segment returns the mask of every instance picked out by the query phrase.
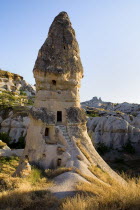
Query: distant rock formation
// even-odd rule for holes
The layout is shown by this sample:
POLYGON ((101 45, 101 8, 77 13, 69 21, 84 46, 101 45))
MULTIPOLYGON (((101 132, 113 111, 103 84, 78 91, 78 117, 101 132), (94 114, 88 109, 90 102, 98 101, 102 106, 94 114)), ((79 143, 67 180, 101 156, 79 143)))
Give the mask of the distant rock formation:
POLYGON ((138 144, 140 148, 140 118, 133 121, 133 124, 128 118, 126 119, 122 117, 112 116, 104 116, 102 117, 90 117, 88 120, 87 126, 88 128, 88 132, 89 132, 93 142, 95 146, 98 146, 99 143, 103 143, 109 148, 113 149, 117 149, 122 150, 122 149, 129 141, 137 150, 138 144), (137 120, 139 120, 139 128, 135 127, 134 124, 137 120))
POLYGON ((91 100, 87 101, 81 103, 82 108, 85 108, 86 110, 86 107, 90 107, 103 108, 109 110, 113 110, 114 105, 112 104, 114 103, 108 102, 103 102, 101 98, 98 99, 98 97, 93 97, 91 100))
POLYGON ((36 89, 34 85, 31 85, 24 80, 23 77, 17 74, 11 73, 7 71, 1 70, 0 71, 0 91, 7 91, 14 92, 20 94, 20 91, 24 92, 28 96, 34 96, 36 91, 36 89))
POLYGON ((86 109, 86 107, 89 107, 102 108, 106 110, 115 111, 120 111, 127 114, 132 114, 134 113, 138 115, 139 114, 140 116, 140 104, 129 103, 125 102, 123 103, 119 103, 105 102, 101 100, 101 98, 98 99, 97 97, 93 97, 91 100, 87 101, 81 103, 81 106, 86 109))
POLYGON ((138 104, 130 104, 125 102, 125 103, 116 104, 109 102, 104 102, 100 100, 96 97, 93 97, 93 99, 89 101, 83 102, 82 105, 85 109, 87 113, 89 116, 87 125, 88 131, 89 132, 93 142, 96 147, 101 143, 105 144, 108 147, 112 149, 117 149, 121 150, 130 142, 135 149, 135 150, 139 152, 140 150, 140 105, 138 104))

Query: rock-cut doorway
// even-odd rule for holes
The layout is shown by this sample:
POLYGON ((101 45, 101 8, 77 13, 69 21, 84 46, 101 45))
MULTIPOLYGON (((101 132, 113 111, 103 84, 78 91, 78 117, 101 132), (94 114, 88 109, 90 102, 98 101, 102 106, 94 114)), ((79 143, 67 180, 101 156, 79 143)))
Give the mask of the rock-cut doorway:
POLYGON ((62 122, 62 111, 57 111, 57 122, 62 122))

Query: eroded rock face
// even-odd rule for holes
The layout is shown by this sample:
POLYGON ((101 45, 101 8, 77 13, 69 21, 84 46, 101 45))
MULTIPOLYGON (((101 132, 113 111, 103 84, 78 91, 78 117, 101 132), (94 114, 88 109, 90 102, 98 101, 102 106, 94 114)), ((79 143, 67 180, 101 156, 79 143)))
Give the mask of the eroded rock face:
MULTIPOLYGON (((22 113, 20 109, 19 113, 18 111, 5 110, 7 116, 5 117, 3 112, 4 110, 0 112, 1 118, 1 122, 0 133, 7 133, 9 136, 11 140, 11 142, 9 143, 16 142, 14 143, 18 142, 18 141, 20 137, 24 137, 26 136, 27 130, 29 123, 29 119, 27 109, 26 112, 22 113)), ((23 110, 24 112, 24 107, 23 110)))
POLYGON ((97 117, 89 118, 88 121, 87 125, 88 129, 89 132, 92 137, 92 140, 96 146, 97 145, 100 143, 104 143, 107 146, 112 148, 113 149, 122 149, 129 141, 134 144, 139 144, 140 142, 140 128, 137 128, 135 127, 127 121, 125 119, 114 116, 109 116, 105 117, 97 117))
POLYGON ((35 86, 33 86, 29 84, 24 80, 22 76, 6 71, 0 70, 0 133, 5 133, 1 135, 7 134, 7 142, 12 143, 17 143, 20 137, 25 137, 29 123, 28 111, 29 111, 34 100, 34 95, 35 97, 36 90, 35 86))
POLYGON ((41 71, 47 73, 60 74, 64 74, 67 72, 70 74, 74 74, 75 72, 79 72, 83 73, 83 69, 79 55, 79 49, 78 44, 75 37, 75 32, 71 25, 71 23, 68 16, 66 12, 61 12, 54 20, 49 30, 48 37, 43 45, 39 51, 37 60, 36 61, 34 68, 34 73, 37 71, 41 71))
POLYGON ((20 91, 24 91, 27 95, 28 96, 34 96, 36 91, 36 90, 35 86, 31 85, 24 80, 22 76, 12 73, 11 73, 7 71, 0 70, 0 91, 7 91, 20 93, 20 91))
POLYGON ((128 103, 127 102, 121 103, 115 103, 102 101, 100 97, 99 100, 97 97, 93 97, 91 100, 87 101, 81 103, 81 106, 86 109, 94 107, 95 108, 99 108, 104 109, 110 111, 118 111, 122 112, 126 114, 134 114, 136 116, 140 116, 140 104, 128 103))
MULTIPOLYGON (((61 12, 54 20, 50 28, 47 39, 40 50, 33 71, 36 82, 37 92, 35 102, 30 115, 30 124, 27 132, 26 145, 20 164, 16 171, 15 175, 19 175, 24 169, 24 162, 26 158, 30 162, 28 163, 38 165, 44 169, 62 167, 71 168, 73 171, 66 175, 66 179, 70 181, 70 177, 75 176, 76 168, 86 175, 96 178, 94 174, 92 174, 88 167, 92 165, 97 165, 117 180, 124 181, 114 172, 113 172, 97 153, 92 144, 91 140, 88 135, 86 127, 86 118, 85 113, 80 106, 79 94, 80 82, 83 76, 83 70, 79 54, 78 44, 75 37, 75 33, 68 16, 66 12, 61 12), (53 119, 53 124, 50 124, 50 119, 53 119)), ((76 179, 76 183, 81 180, 79 174, 76 179)), ((74 187, 68 189, 74 190, 74 187)), ((72 186, 71 181, 70 184, 72 186)))
POLYGON ((74 171, 69 174, 76 173, 76 168, 86 175, 96 178, 94 174, 89 170, 89 166, 95 165, 101 168, 116 180, 123 181, 116 173, 112 171, 108 165, 103 161, 94 148, 87 132, 86 125, 86 119, 84 111, 81 110, 80 104, 79 93, 80 83, 83 76, 83 70, 79 54, 78 44, 75 37, 75 33, 68 16, 66 12, 61 12, 54 20, 50 28, 47 39, 40 50, 33 71, 36 82, 37 92, 35 102, 30 117, 30 124, 27 132, 26 145, 19 167, 17 169, 16 176, 23 170, 22 164, 26 158, 30 162, 28 163, 38 165, 44 169, 62 167, 70 167, 74 171), (53 124, 50 124, 50 116, 53 116, 53 124))
POLYGON ((47 109, 42 107, 43 108, 37 108, 33 107, 32 109, 31 107, 30 113, 32 116, 34 118, 38 120, 40 119, 42 122, 49 124, 55 124, 55 117, 53 113, 53 112, 48 111, 47 109))
POLYGON ((75 107, 71 107, 66 110, 67 114, 67 118, 69 123, 85 123, 87 121, 85 112, 81 108, 75 107))
POLYGON ((138 151, 140 150, 140 105, 138 104, 123 103, 117 104, 109 102, 105 102, 100 99, 102 98, 93 97, 93 99, 89 101, 84 102, 81 104, 84 108, 89 116, 87 126, 89 133, 92 138, 93 143, 97 146, 101 143, 105 144, 107 146, 112 149, 120 149, 118 150, 124 149, 122 148, 130 142, 137 152, 138 151))
POLYGON ((23 149, 18 149, 12 150, 5 144, 7 143, 5 143, 0 140, 0 157, 5 157, 16 156, 21 157, 23 153, 23 149))

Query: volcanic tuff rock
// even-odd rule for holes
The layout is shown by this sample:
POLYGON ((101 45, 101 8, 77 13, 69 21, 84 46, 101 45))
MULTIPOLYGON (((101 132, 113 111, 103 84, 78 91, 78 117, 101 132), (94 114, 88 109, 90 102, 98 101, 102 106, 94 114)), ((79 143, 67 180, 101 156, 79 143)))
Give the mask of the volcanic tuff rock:
POLYGON ((64 197, 68 191, 74 191, 76 183, 82 179, 80 174, 77 174, 77 170, 84 174, 96 179, 101 183, 104 183, 99 179, 90 171, 89 166, 93 166, 98 167, 111 176, 112 178, 124 184, 124 180, 119 176, 106 164, 93 147, 91 140, 88 135, 86 125, 86 119, 84 111, 81 109, 80 104, 79 93, 80 83, 83 76, 83 70, 79 54, 79 48, 75 37, 75 33, 68 16, 66 12, 61 12, 54 20, 50 28, 47 39, 39 51, 38 56, 33 71, 36 82, 37 92, 35 102, 33 106, 32 112, 30 115, 30 124, 27 133, 26 146, 15 175, 20 175, 22 168, 22 164, 27 157, 30 164, 34 164, 46 169, 55 169, 59 167, 73 168, 71 172, 65 172, 63 176, 59 175, 55 181, 56 187, 49 189, 53 192, 60 192, 60 185, 63 186, 64 197), (43 113, 49 117, 54 115, 54 122, 49 120, 49 121, 44 120, 43 113), (71 188, 68 188, 65 184, 66 182, 70 184, 71 188), (71 180, 75 180, 74 187, 71 180))
POLYGON ((26 109, 25 111, 23 106, 23 109, 24 110, 11 110, 13 111, 9 110, 11 109, 7 110, 8 109, 0 111, 0 133, 7 133, 9 136, 11 140, 10 144, 11 143, 14 142, 18 142, 19 138, 21 137, 25 137, 26 135, 27 130, 29 123, 28 111, 26 109), (5 115, 6 112, 6 117, 5 115))
POLYGON ((80 58, 79 53, 79 49, 78 44, 75 37, 75 32, 71 25, 71 23, 68 16, 66 12, 62 12, 55 18, 49 30, 48 37, 43 45, 39 51, 38 55, 38 59, 36 60, 34 68, 34 73, 39 70, 40 71, 52 73, 56 74, 65 74, 63 73, 69 72, 70 74, 74 74, 75 72, 79 72, 83 73, 83 69, 80 58))
POLYGON ((20 149, 12 150, 5 144, 7 143, 5 143, 0 140, 0 157, 3 156, 22 156, 23 150, 24 149, 20 149), (2 146, 3 145, 5 146, 2 146))
POLYGON ((19 138, 22 137, 24 138, 26 135, 26 133, 29 122, 28 112, 33 102, 36 91, 36 87, 29 84, 24 80, 22 76, 6 71, 0 70, 0 133, 4 133, 2 135, 8 134, 7 135, 7 142, 9 138, 9 143, 16 142, 14 143, 18 142, 19 138))
POLYGON ((101 98, 98 99, 97 97, 93 97, 91 100, 87 101, 81 103, 81 106, 86 109, 89 107, 102 108, 106 110, 114 111, 118 111, 128 114, 132 114, 139 115, 140 117, 140 104, 128 103, 127 102, 119 103, 105 102, 101 100, 101 98))
POLYGON ((35 86, 31 85, 24 80, 23 77, 17 74, 11 73, 7 71, 1 70, 0 71, 0 91, 7 91, 20 93, 20 91, 22 91, 26 93, 28 97, 29 96, 34 96, 36 91, 36 90, 35 86))
MULTIPOLYGON (((139 144, 140 146, 140 127, 138 128, 135 127, 129 122, 122 118, 114 116, 104 116, 102 117, 91 117, 88 119, 87 128, 88 126, 88 131, 95 145, 98 146, 99 143, 103 143, 107 146, 112 148, 113 149, 122 149, 129 141, 134 147, 138 147, 139 144)), ((140 119, 139 117, 139 121, 140 123, 140 119)))
POLYGON ((93 142, 94 142, 95 146, 98 146, 98 144, 102 143, 109 147, 113 149, 121 149, 130 142, 134 148, 136 151, 140 151, 140 105, 138 104, 131 104, 124 102, 126 103, 118 104, 114 104, 110 102, 104 102, 96 97, 93 97, 93 99, 89 101, 85 102, 82 103, 82 105, 86 110, 86 111, 89 116, 87 125, 88 131, 89 132, 93 142))

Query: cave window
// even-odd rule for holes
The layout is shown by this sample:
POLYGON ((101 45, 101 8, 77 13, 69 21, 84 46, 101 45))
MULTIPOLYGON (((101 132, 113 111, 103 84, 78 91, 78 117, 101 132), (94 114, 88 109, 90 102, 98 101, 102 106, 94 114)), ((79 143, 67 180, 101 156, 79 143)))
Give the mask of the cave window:
POLYGON ((49 128, 46 128, 45 131, 45 136, 49 136, 49 128))
POLYGON ((57 165, 58 167, 61 166, 61 159, 59 159, 61 158, 57 159, 57 165))
POLYGON ((25 159, 28 160, 29 160, 29 159, 28 155, 25 155, 25 159))
POLYGON ((57 122, 62 122, 62 111, 57 111, 57 122))
POLYGON ((65 47, 64 45, 64 49, 65 51, 65 47))
POLYGON ((52 84, 55 85, 56 85, 56 80, 52 80, 52 84))

